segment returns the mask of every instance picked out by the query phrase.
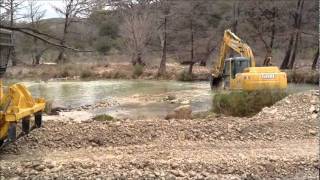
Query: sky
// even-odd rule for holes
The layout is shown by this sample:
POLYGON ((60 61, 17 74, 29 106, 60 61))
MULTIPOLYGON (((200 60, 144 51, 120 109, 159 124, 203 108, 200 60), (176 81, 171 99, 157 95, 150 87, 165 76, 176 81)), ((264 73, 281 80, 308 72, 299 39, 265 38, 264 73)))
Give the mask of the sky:
MULTIPOLYGON (((41 6, 41 11, 45 10, 46 12, 44 18, 44 19, 53 18, 57 18, 62 16, 54 11, 53 6, 59 7, 63 7, 64 3, 63 4, 63 0, 32 0, 37 2, 38 3, 36 4, 41 6)), ((28 1, 32 1, 30 0, 28 0, 24 2, 21 7, 25 7, 20 10, 19 14, 27 14, 28 10, 26 7, 28 6, 28 1)))

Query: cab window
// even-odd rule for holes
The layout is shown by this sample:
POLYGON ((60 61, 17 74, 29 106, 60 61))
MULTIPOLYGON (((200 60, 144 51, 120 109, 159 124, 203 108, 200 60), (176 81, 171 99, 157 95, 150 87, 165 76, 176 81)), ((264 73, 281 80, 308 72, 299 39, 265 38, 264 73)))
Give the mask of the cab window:
POLYGON ((245 60, 233 60, 231 64, 232 74, 232 78, 234 79, 236 75, 236 74, 241 73, 242 73, 245 68, 249 67, 249 61, 244 59, 245 60))
POLYGON ((226 61, 225 64, 223 72, 223 76, 230 76, 230 61, 226 61))

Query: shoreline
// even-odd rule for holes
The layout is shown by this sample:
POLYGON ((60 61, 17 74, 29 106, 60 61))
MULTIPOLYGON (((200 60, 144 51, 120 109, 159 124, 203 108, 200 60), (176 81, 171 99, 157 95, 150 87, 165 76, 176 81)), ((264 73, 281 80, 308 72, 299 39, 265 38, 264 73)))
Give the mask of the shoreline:
MULTIPOLYGON (((209 81, 210 72, 209 68, 201 66, 194 66, 194 70, 191 76, 186 73, 188 67, 177 64, 168 64, 166 75, 159 77, 157 74, 158 67, 145 67, 143 71, 140 75, 135 74, 135 71, 131 64, 118 63, 106 64, 108 65, 100 64, 79 64, 53 65, 23 66, 9 67, 3 79, 10 81, 13 80, 25 81, 23 80, 38 81, 51 81, 78 80, 82 81, 105 80, 171 80, 191 82, 209 81)), ((288 83, 305 84, 319 84, 319 72, 317 71, 299 69, 297 70, 286 70, 288 81, 288 83)))

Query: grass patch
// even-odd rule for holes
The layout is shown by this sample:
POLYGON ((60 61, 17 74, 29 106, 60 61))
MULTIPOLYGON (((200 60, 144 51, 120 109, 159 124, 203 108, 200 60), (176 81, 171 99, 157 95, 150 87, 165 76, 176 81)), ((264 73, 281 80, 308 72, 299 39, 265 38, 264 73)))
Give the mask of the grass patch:
POLYGON ((178 75, 178 80, 181 81, 193 81, 194 77, 194 75, 192 74, 187 73, 189 72, 183 71, 179 74, 178 75))
POLYGON ((115 118, 111 116, 106 114, 101 114, 103 115, 98 115, 93 118, 93 120, 98 121, 103 121, 101 122, 108 121, 115 121, 116 119, 115 118))
POLYGON ((287 96, 287 94, 285 91, 267 90, 258 90, 260 91, 247 92, 239 91, 235 91, 227 93, 220 92, 214 95, 213 100, 213 112, 227 115, 243 117, 248 116, 252 116, 262 110, 262 108, 272 106, 273 104, 287 96))

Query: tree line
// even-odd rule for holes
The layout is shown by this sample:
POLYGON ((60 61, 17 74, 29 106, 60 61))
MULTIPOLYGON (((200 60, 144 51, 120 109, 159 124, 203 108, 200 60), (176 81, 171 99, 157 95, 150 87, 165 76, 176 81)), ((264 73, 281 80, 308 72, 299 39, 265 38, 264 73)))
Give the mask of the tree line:
MULTIPOLYGON (((256 54, 263 58, 261 65, 266 64, 267 57, 272 57, 277 53, 281 60, 278 65, 283 69, 293 69, 299 56, 309 59, 312 64, 312 69, 316 69, 319 56, 318 31, 319 4, 317 0, 199 0, 195 1, 189 0, 63 0, 64 7, 53 7, 61 17, 55 24, 53 20, 44 20, 45 12, 36 1, 7 0, 0 2, 0 7, 6 11, 0 11, 1 27, 24 28, 30 35, 15 33, 17 38, 32 54, 34 64, 40 64, 41 56, 47 51, 53 49, 58 52, 55 62, 62 64, 68 61, 65 55, 71 49, 78 51, 96 51, 106 56, 113 51, 128 55, 133 66, 138 65, 145 66, 148 62, 147 55, 154 54, 160 58, 159 69, 159 75, 164 75, 166 71, 166 64, 169 57, 189 65, 189 73, 192 73, 193 66, 197 63, 204 65, 213 60, 215 55, 219 53, 219 46, 225 29, 231 29, 251 46, 256 54), (27 9, 23 17, 26 21, 19 21, 17 18, 21 8, 27 9), (39 37, 54 43, 49 43, 38 38, 39 37), (65 47, 74 47, 69 49, 65 47)), ((13 53, 13 66, 17 63, 16 53, 13 53)))

